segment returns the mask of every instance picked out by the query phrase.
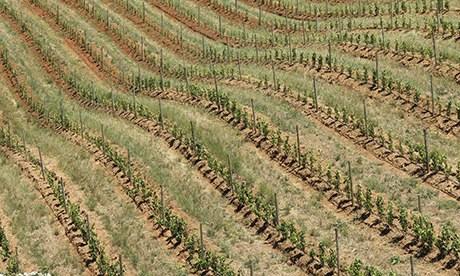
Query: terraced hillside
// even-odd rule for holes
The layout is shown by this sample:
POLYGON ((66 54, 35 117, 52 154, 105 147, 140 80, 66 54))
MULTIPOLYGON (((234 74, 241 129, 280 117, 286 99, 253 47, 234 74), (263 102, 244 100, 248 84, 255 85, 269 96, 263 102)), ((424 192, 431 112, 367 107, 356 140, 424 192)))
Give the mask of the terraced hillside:
POLYGON ((37 272, 54 275, 342 275, 358 276, 401 275, 460 275, 460 81, 460 0, 326 0, 0 0, 0 273, 37 272))

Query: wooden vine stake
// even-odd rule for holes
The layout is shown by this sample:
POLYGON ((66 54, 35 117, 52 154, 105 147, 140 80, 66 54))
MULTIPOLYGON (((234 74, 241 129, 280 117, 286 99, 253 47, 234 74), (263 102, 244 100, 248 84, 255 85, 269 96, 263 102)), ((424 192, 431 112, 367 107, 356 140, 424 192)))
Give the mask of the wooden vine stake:
POLYGON ((332 71, 332 55, 331 42, 329 39, 328 44, 328 63, 330 71, 332 71))
POLYGON ((60 10, 59 5, 56 5, 56 22, 59 26, 59 20, 60 22, 59 18, 60 20, 60 10))
POLYGON ((230 157, 231 156, 227 155, 228 171, 228 182, 231 189, 232 189, 233 185, 233 171, 230 157))
POLYGON ((38 150, 40 162, 40 167, 42 176, 44 180, 46 180, 45 175, 45 169, 42 156, 40 148, 38 146, 38 150))
POLYGON ((128 173, 128 177, 130 182, 132 181, 132 177, 131 160, 131 153, 129 148, 127 148, 127 157, 128 173))
POLYGON ((382 17, 380 15, 380 25, 381 31, 382 45, 382 49, 386 48, 385 47, 385 29, 383 23, 382 17))
POLYGON ((27 148, 25 136, 25 132, 23 129, 22 135, 22 139, 23 145, 24 155, 26 159, 26 162, 28 158, 27 153, 27 148))
POLYGON ((435 13, 436 25, 436 29, 440 28, 439 27, 440 21, 440 2, 441 1, 437 0, 435 2, 436 7, 435 8, 435 13))
POLYGON ((88 44, 87 32, 88 31, 84 30, 84 45, 85 51, 88 51, 89 43, 88 44))
POLYGON ((274 222, 276 226, 278 226, 280 221, 279 216, 279 207, 277 198, 277 194, 275 192, 274 196, 275 210, 275 220, 274 222))
POLYGON ((145 1, 142 1, 142 22, 145 23, 145 1))
POLYGON ((201 258, 204 258, 204 246, 203 231, 202 223, 200 223, 200 234, 199 232, 200 236, 200 252, 201 258))
POLYGON ((336 251, 336 255, 337 275, 340 276, 340 266, 339 243, 339 233, 338 228, 335 228, 335 237, 336 251))
POLYGON ((64 182, 62 178, 62 176, 59 180, 61 192, 63 197, 64 207, 67 211, 67 203, 66 194, 64 182))
POLYGON ((190 92, 191 94, 191 92, 188 79, 188 74, 187 69, 188 68, 184 67, 184 78, 186 86, 186 90, 190 92))
POLYGON ((194 125, 192 121, 190 121, 190 125, 191 129, 192 140, 193 148, 195 148, 196 142, 195 138, 195 134, 194 125))
POLYGON ((369 135, 368 126, 368 121, 367 114, 366 101, 367 100, 363 99, 363 103, 364 117, 364 121, 365 133, 367 139, 369 135))
POLYGON ((222 22, 220 14, 218 18, 219 26, 218 24, 219 28, 218 26, 219 32, 219 36, 222 36, 222 22))
POLYGON ((256 117, 255 113, 254 102, 252 98, 251 100, 251 104, 252 116, 253 126, 253 130, 255 131, 257 126, 256 123, 256 117))
POLYGON ((318 100, 317 90, 316 77, 314 77, 313 80, 313 89, 314 103, 316 111, 319 111, 318 100))
POLYGON ((144 41, 144 37, 142 35, 141 38, 140 47, 141 61, 144 61, 145 59, 144 41))
POLYGON ((105 142, 104 127, 104 126, 102 123, 100 127, 101 133, 101 137, 103 142, 105 142))
POLYGON ((180 28, 179 32, 180 32, 179 38, 181 50, 183 47, 183 27, 181 24, 180 28))
POLYGON ((354 206, 354 200, 353 189, 353 185, 351 169, 351 165, 350 161, 346 162, 348 163, 348 173, 349 189, 350 196, 351 198, 352 206, 354 206))
POLYGON ((434 76, 430 75, 430 84, 431 100, 431 112, 434 117, 435 114, 435 107, 434 90, 433 77, 434 76))
POLYGON ((255 49, 256 61, 258 64, 259 60, 259 56, 258 41, 257 36, 255 36, 255 49))
POLYGON ((213 75, 214 87, 217 99, 218 110, 222 109, 221 108, 220 100, 219 91, 217 83, 217 78, 216 73, 214 69, 212 69, 213 75))
POLYGON ((100 65, 102 70, 104 70, 104 49, 102 46, 100 50, 101 51, 100 60, 100 65))
POLYGON ((164 125, 163 116, 162 110, 161 99, 158 99, 159 109, 159 121, 162 129, 164 129, 164 125))
POLYGON ((206 57, 206 50, 204 46, 204 38, 202 35, 201 40, 201 53, 202 57, 206 57))
POLYGON ((110 29, 110 15, 108 10, 106 10, 106 22, 107 26, 106 24, 107 29, 110 29))
POLYGON ((418 210, 421 215, 422 212, 421 201, 421 197, 419 194, 417 197, 418 210))
POLYGON ((296 134, 297 150, 297 160, 300 164, 301 155, 300 150, 300 145, 299 130, 298 125, 296 125, 296 134))
POLYGON ((124 275, 123 271, 124 273, 122 261, 122 256, 123 255, 119 254, 118 259, 118 267, 119 273, 118 275, 122 276, 124 275))
POLYGON ((160 185, 160 199, 162 211, 162 217, 164 220, 165 216, 165 211, 164 194, 164 190, 163 185, 160 185))
POLYGON ((429 156, 428 141, 428 137, 427 129, 425 129, 423 130, 424 140, 425 158, 425 168, 427 173, 428 173, 430 169, 429 168, 429 156))
POLYGON ((134 93, 135 90, 137 88, 140 92, 141 86, 141 69, 139 63, 137 66, 137 77, 136 88, 134 87, 132 88, 134 93))
POLYGON ((160 83, 161 91, 164 92, 164 81, 163 70, 164 64, 163 53, 163 49, 160 49, 160 83))
POLYGON ((410 266, 411 274, 409 275, 414 276, 415 276, 415 269, 414 264, 413 257, 411 254, 410 259, 410 266))
POLYGON ((433 51, 434 65, 436 68, 437 64, 437 53, 436 46, 435 33, 433 28, 432 33, 432 47, 433 51))

